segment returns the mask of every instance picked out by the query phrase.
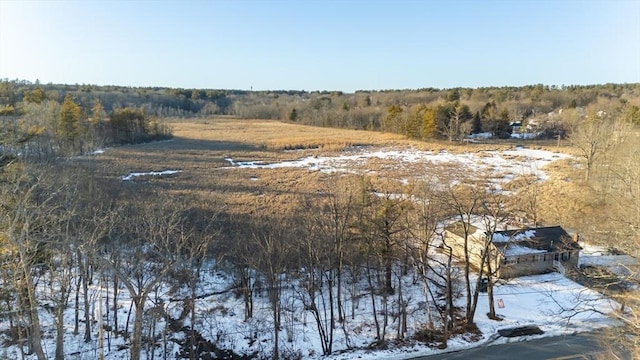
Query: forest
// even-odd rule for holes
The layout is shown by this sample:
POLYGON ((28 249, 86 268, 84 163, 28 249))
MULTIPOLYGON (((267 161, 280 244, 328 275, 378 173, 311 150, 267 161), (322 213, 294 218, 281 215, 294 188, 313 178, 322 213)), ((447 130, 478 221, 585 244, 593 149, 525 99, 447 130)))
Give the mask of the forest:
POLYGON ((104 110, 107 114, 117 109, 133 108, 152 118, 224 115, 247 119, 274 119, 316 126, 382 131, 402 134, 415 139, 447 138, 460 140, 467 134, 490 132, 497 136, 508 137, 511 132, 510 123, 522 123, 521 131, 528 128, 542 137, 552 137, 566 133, 563 119, 550 115, 562 110, 576 117, 591 111, 606 111, 612 116, 621 116, 636 124, 640 122, 639 84, 572 85, 559 87, 540 84, 520 87, 503 87, 473 88, 360 91, 345 93, 338 91, 264 91, 120 87, 112 86, 40 84, 5 79, 0 82, 0 114, 7 116, 43 112, 52 116, 58 110, 54 104, 63 104, 68 93, 74 101, 87 114, 94 110, 99 112, 90 117, 100 119, 104 110))
MULTIPOLYGON (((413 340, 443 350, 457 337, 482 338, 475 321, 480 311, 500 322, 494 308, 478 309, 480 277, 466 264, 457 264, 441 239, 442 224, 452 219, 467 220, 475 217, 496 229, 498 222, 522 225, 563 224, 603 247, 638 257, 640 234, 640 83, 558 87, 541 85, 512 87, 330 92, 141 88, 110 86, 44 84, 5 79, 0 82, 0 312, 2 348, 16 348, 24 359, 72 358, 67 347, 70 333, 87 344, 87 358, 108 358, 126 350, 130 359, 175 358, 298 358, 312 357, 291 346, 297 306, 309 315, 320 345, 316 356, 327 356, 363 346, 352 341, 366 322, 372 329, 367 349, 383 349, 413 340), (530 171, 498 186, 489 170, 478 174, 451 164, 418 166, 381 161, 365 169, 336 174, 296 169, 281 170, 253 169, 250 176, 228 165, 237 159, 265 158, 269 162, 289 161, 302 155, 329 156, 368 147, 401 146, 457 154, 503 150, 516 145, 569 154, 572 159, 555 161, 548 181, 530 171), (251 344, 260 344, 268 333, 270 346, 251 345, 246 352, 225 346, 225 333, 208 336, 215 311, 203 311, 202 301, 230 296, 243 306, 237 316, 256 330, 245 336, 251 344), (212 273, 227 280, 228 286, 213 289, 202 280, 212 273), (172 170, 161 177, 142 173, 137 180, 123 180, 123 173, 172 170), (422 289, 420 302, 404 288, 410 284, 422 289)), ((638 349, 638 290, 632 286, 619 291, 601 291, 623 305, 613 316, 624 326, 611 330, 626 349, 638 349)))

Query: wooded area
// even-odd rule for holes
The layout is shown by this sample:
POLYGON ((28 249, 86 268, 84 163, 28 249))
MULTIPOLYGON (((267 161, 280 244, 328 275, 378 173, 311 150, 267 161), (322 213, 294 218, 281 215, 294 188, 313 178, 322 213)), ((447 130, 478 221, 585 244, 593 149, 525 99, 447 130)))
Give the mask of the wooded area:
MULTIPOLYGON (((404 340, 410 337, 444 349, 453 335, 477 333, 474 321, 482 276, 474 277, 469 266, 455 267, 447 243, 439 241, 439 223, 452 219, 467 221, 477 215, 495 231, 498 223, 513 222, 536 225, 543 219, 569 226, 602 243, 637 256, 640 236, 640 84, 551 87, 540 85, 506 88, 337 92, 204 90, 41 84, 7 80, 0 82, 0 250, 1 261, 0 315, 11 323, 3 339, 42 360, 47 358, 42 346, 41 309, 45 309, 55 321, 56 337, 55 359, 65 359, 64 329, 73 321, 73 332, 88 342, 99 336, 101 357, 111 349, 110 338, 126 337, 131 359, 159 355, 170 331, 185 333, 182 358, 198 359, 204 342, 196 304, 202 273, 213 266, 233 278, 232 292, 244 302, 244 321, 253 318, 255 297, 269 299, 274 342, 273 354, 252 356, 294 358, 297 354, 279 346, 293 321, 288 315, 283 290, 294 283, 306 310, 310 312, 325 355, 335 353, 334 334, 341 331, 349 339, 347 323, 356 322, 360 314, 357 305, 363 296, 371 301, 375 330, 372 348, 384 348, 391 339, 404 340), (280 192, 278 206, 255 206, 247 211, 226 199, 232 189, 209 190, 208 196, 188 188, 151 182, 148 187, 134 182, 115 181, 106 164, 85 155, 107 147, 171 138, 170 116, 214 121, 216 116, 244 119, 275 119, 297 124, 388 132, 445 146, 475 146, 461 143, 471 134, 492 133, 495 145, 518 129, 534 132, 550 146, 560 141, 581 160, 581 167, 570 167, 561 185, 525 177, 514 179, 509 194, 499 191, 490 180, 450 167, 422 169, 425 179, 407 184, 373 175, 328 176, 299 191, 280 192), (402 278, 410 275, 424 286, 422 314, 428 320, 423 327, 411 332, 406 327, 408 314, 402 278), (184 305, 179 317, 165 311, 159 293, 164 292, 184 305), (96 287, 111 289, 98 318, 93 308, 96 287), (125 291, 132 300, 126 320, 118 317, 118 293, 125 291), (70 305, 75 306, 73 320, 63 316, 70 305), (455 300, 465 298, 465 307, 455 306, 455 300)), ((637 331, 630 341, 637 341, 638 292, 611 293, 628 309, 617 316, 637 331)), ((492 303, 488 312, 498 320, 492 303)))
POLYGON ((566 132, 565 123, 572 116, 558 111, 574 109, 580 117, 592 112, 605 111, 610 116, 623 117, 631 122, 640 123, 640 84, 614 84, 579 86, 548 86, 540 84, 520 87, 503 87, 473 88, 360 91, 353 93, 334 92, 222 90, 206 89, 138 88, 110 86, 44 84, 4 79, 0 84, 0 115, 18 115, 36 111, 24 106, 31 104, 63 103, 66 95, 71 94, 74 101, 88 114, 98 100, 106 113, 122 108, 135 108, 151 117, 194 117, 214 115, 228 115, 248 119, 276 119, 296 122, 308 125, 395 132, 414 138, 444 138, 461 140, 464 135, 471 133, 491 132, 500 137, 508 137, 512 130, 508 125, 515 122, 521 123, 523 132, 527 128, 546 137, 553 138, 566 132))

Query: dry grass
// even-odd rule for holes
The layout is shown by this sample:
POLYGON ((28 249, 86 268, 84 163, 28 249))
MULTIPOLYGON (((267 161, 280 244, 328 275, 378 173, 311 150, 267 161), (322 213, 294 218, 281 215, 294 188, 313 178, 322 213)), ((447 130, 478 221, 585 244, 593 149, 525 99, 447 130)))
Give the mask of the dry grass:
POLYGON ((176 137, 200 140, 213 140, 241 144, 249 144, 254 147, 266 150, 315 149, 326 151, 342 150, 346 147, 360 145, 405 145, 409 143, 403 136, 392 134, 384 134, 373 132, 344 129, 323 128, 264 120, 244 120, 217 118, 212 118, 189 122, 177 122, 172 125, 176 137))
MULTIPOLYGON (((428 143, 408 140, 398 135, 366 131, 312 127, 272 121, 219 118, 172 121, 174 140, 113 148, 96 157, 98 170, 102 175, 118 181, 118 177, 134 172, 173 170, 183 170, 178 174, 161 177, 146 177, 136 178, 127 185, 142 190, 153 188, 171 194, 194 194, 202 201, 222 201, 229 212, 248 213, 264 210, 286 212, 296 205, 301 195, 313 196, 328 177, 335 176, 305 169, 288 168, 278 169, 245 169, 231 168, 226 158, 231 158, 236 161, 251 160, 262 160, 266 162, 276 162, 310 156, 331 155, 355 145, 365 145, 391 147, 400 146, 423 150, 440 151, 445 150, 451 153, 512 148, 515 144, 460 144, 444 142, 428 143), (286 149, 299 149, 292 152, 286 149)), ((354 165, 353 170, 369 171, 374 176, 390 176, 397 179, 406 178, 415 173, 426 174, 437 170, 431 165, 419 164, 404 164, 400 166, 394 161, 382 159, 362 165, 354 165)))
POLYGON ((168 176, 135 178, 128 186, 146 189, 152 187, 170 194, 194 194, 202 201, 222 199, 229 212, 248 213, 264 210, 285 212, 296 204, 301 195, 313 195, 320 188, 322 180, 330 176, 314 171, 291 168, 277 170, 265 169, 245 169, 231 168, 226 158, 231 158, 238 161, 259 159, 268 162, 291 160, 310 155, 328 155, 355 145, 390 146, 410 145, 414 143, 400 136, 373 132, 310 127, 284 123, 276 121, 221 119, 214 118, 172 122, 174 140, 113 148, 97 157, 98 168, 103 175, 118 181, 118 177, 134 172, 143 172, 169 170, 183 170, 178 174, 168 176), (294 151, 283 151, 291 148, 301 149, 294 151))

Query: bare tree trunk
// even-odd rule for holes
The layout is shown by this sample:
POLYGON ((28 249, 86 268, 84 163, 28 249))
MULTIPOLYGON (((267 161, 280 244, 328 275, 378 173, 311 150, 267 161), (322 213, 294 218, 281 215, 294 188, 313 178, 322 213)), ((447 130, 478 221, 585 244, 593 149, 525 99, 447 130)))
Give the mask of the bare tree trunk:
MULTIPOLYGON (((110 324, 110 320, 109 313, 110 315, 109 306, 110 302, 109 297, 109 283, 108 278, 105 278, 105 275, 101 273, 101 283, 102 283, 106 284, 106 288, 104 290, 105 294, 106 322, 107 326, 111 327, 111 328, 113 331, 113 326, 112 328, 110 324)), ((111 341, 110 334, 112 331, 107 331, 107 349, 110 353, 111 349, 111 341)), ((100 326, 100 330, 102 330, 105 328, 102 326, 100 326)), ((101 285, 100 288, 101 293, 103 290, 101 285)))
POLYGON ((496 319, 496 315, 494 302, 493 289, 493 275, 490 258, 489 260, 488 258, 487 265, 487 292, 489 308, 489 312, 488 317, 492 319, 496 319))
POLYGON ((146 294, 141 296, 135 297, 133 299, 133 304, 135 304, 135 314, 132 334, 130 344, 130 360, 140 360, 142 347, 141 348, 142 334, 142 328, 144 313, 144 304, 146 300, 146 294))
POLYGON ((26 262, 29 260, 26 260, 27 255, 23 246, 19 246, 20 260, 22 268, 21 270, 23 274, 24 278, 29 308, 28 312, 30 320, 30 330, 29 343, 39 360, 47 360, 42 347, 42 335, 40 321, 38 312, 39 308, 35 295, 35 288, 31 277, 30 268, 26 262))
MULTIPOLYGON (((76 282, 75 290, 75 294, 74 317, 74 327, 73 334, 76 335, 79 333, 79 314, 80 296, 80 292, 82 275, 82 271, 80 269, 80 274, 76 282)), ((79 260, 80 259, 80 255, 79 250, 76 252, 76 256, 79 260)))
POLYGON ((398 297, 397 301, 398 305, 398 320, 397 337, 396 335, 397 340, 401 340, 403 338, 406 331, 406 316, 403 296, 402 287, 402 280, 400 276, 398 279, 398 297))
MULTIPOLYGON (((113 300, 113 329, 115 338, 117 338, 119 334, 118 313, 118 303, 119 287, 119 283, 117 274, 114 271, 113 276, 113 295, 114 293, 113 300)), ((116 261, 114 266, 118 266, 118 262, 116 261)))
POLYGON ((474 316, 472 306, 472 295, 470 277, 470 264, 468 242, 469 242, 468 235, 467 225, 462 225, 465 226, 464 243, 464 277, 465 281, 466 301, 466 317, 467 323, 473 322, 473 318, 474 316))
POLYGON ((55 358, 57 360, 64 360, 64 307, 58 305, 55 312, 56 322, 56 337, 55 358))
POLYGON ((326 345, 326 354, 329 355, 332 351, 332 347, 334 331, 336 323, 335 313, 334 294, 334 287, 333 278, 334 276, 333 271, 329 270, 328 272, 327 289, 329 296, 330 318, 330 325, 328 331, 329 331, 328 338, 325 339, 326 345))
POLYGON ((343 261, 342 240, 339 240, 337 243, 336 253, 338 257, 338 262, 336 272, 336 287, 337 285, 336 294, 336 298, 338 314, 338 321, 341 323, 345 321, 345 317, 343 308, 342 293, 342 277, 343 261))
POLYGON ((47 360, 43 350, 42 345, 42 335, 40 322, 38 312, 38 305, 35 299, 35 291, 29 274, 27 281, 28 295, 30 308, 29 312, 30 324, 30 337, 29 342, 38 359, 39 360, 47 360))
MULTIPOLYGON (((102 299, 99 295, 98 304, 98 310, 97 308, 98 316, 98 348, 99 360, 104 360, 104 341, 103 326, 102 299)), ((99 291, 102 291, 102 277, 100 277, 99 291)))
POLYGON ((85 328, 84 339, 85 343, 91 342, 91 320, 90 313, 89 292, 88 288, 89 276, 89 267, 88 260, 85 256, 84 262, 82 258, 77 259, 81 265, 82 278, 83 296, 85 311, 84 309, 85 324, 85 328))
POLYGON ((280 304, 279 283, 275 279, 271 281, 270 298, 271 298, 272 314, 274 322, 274 347, 272 357, 272 359, 277 360, 279 359, 279 335, 281 324, 280 308, 280 304))
POLYGON ((382 341, 381 334, 380 324, 378 319, 376 306, 375 293, 375 289, 372 278, 371 269, 369 262, 367 262, 367 280, 369 285, 370 293, 372 304, 372 311, 375 325, 376 329, 376 341, 382 341))
POLYGON ((448 253, 446 273, 446 308, 447 314, 446 319, 444 324, 443 337, 443 342, 445 348, 448 342, 450 331, 454 328, 455 324, 454 304, 453 293, 453 283, 451 275, 452 263, 452 247, 445 245, 449 249, 448 253))

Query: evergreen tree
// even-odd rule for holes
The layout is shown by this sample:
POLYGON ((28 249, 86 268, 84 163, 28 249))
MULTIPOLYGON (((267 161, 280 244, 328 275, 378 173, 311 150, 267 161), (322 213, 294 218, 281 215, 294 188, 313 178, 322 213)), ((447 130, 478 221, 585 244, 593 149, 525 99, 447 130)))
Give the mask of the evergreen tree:
POLYGON ((481 112, 481 114, 482 120, 487 121, 493 120, 497 118, 497 106, 494 100, 486 103, 481 112))
POLYGON ((298 116, 297 112, 295 108, 293 108, 289 114, 289 120, 292 121, 296 121, 298 116))
POLYGON ((82 111, 79 105, 74 100, 71 94, 68 92, 60 108, 60 112, 58 121, 57 132, 58 137, 64 142, 63 146, 67 147, 67 151, 75 146, 75 142, 81 132, 80 121, 82 115, 82 111))
POLYGON ((25 102, 29 102, 38 104, 42 103, 42 101, 46 100, 46 95, 41 87, 36 87, 34 90, 30 91, 26 91, 25 90, 23 99, 25 102))
POLYGON ((398 105, 391 105, 387 111, 387 115, 383 118, 382 125, 382 131, 398 133, 399 127, 400 118, 404 110, 398 105))
POLYGON ((437 126, 436 109, 432 108, 433 107, 428 107, 423 111, 422 116, 422 124, 421 135, 423 139, 432 138, 436 137, 437 131, 437 126))
POLYGON ((482 131, 482 123, 481 119, 480 112, 476 112, 473 118, 471 126, 471 133, 476 134, 481 133, 482 131))
POLYGON ((105 116, 105 111, 100 99, 96 99, 93 106, 91 110, 91 116, 89 120, 90 124, 97 126, 101 124, 102 123, 105 116))
POLYGON ((401 122, 402 125, 401 132, 408 137, 413 138, 421 138, 422 115, 426 107, 423 103, 412 107, 408 110, 408 115, 403 118, 401 122))

